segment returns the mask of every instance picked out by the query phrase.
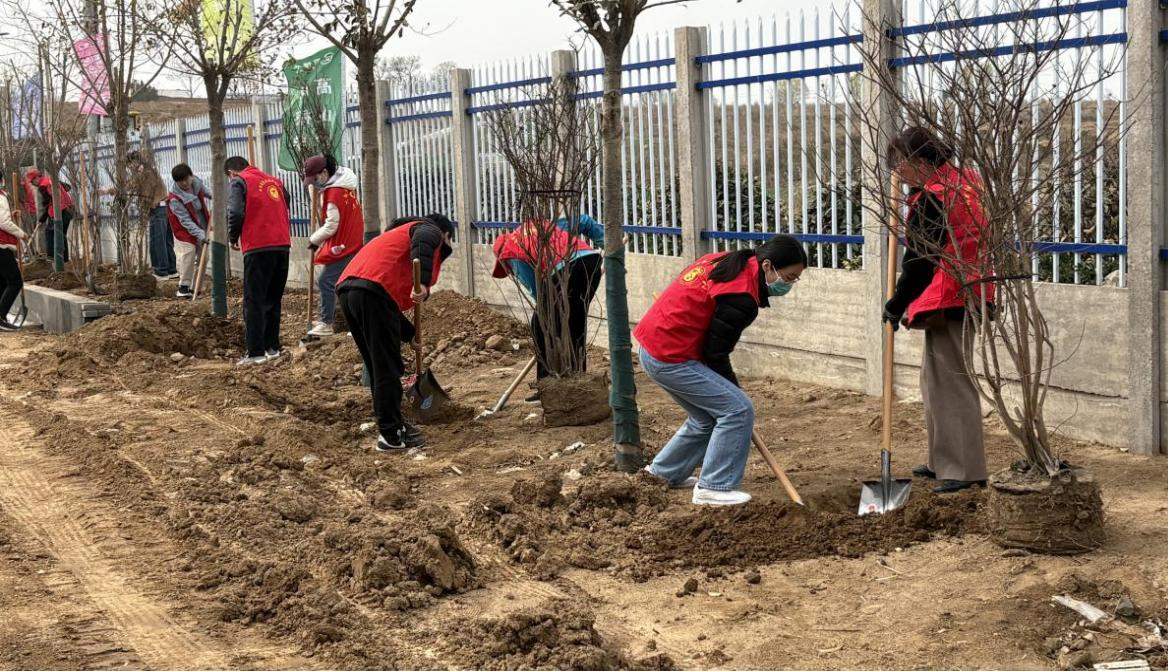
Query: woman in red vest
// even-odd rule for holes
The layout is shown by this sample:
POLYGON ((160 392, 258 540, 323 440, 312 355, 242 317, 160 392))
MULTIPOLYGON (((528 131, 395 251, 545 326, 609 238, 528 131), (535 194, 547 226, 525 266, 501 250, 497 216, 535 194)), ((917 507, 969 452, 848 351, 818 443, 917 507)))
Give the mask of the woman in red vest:
MULTIPOLYGON (((603 226, 586 214, 577 216, 575 225, 570 225, 564 216, 556 221, 528 222, 511 232, 501 234, 492 246, 497 260, 492 273, 495 278, 513 276, 535 301, 540 292, 537 288, 547 282, 543 290, 558 293, 562 286, 567 300, 568 329, 573 343, 573 354, 570 370, 586 370, 586 347, 588 310, 598 288, 601 277, 602 258, 600 252, 605 243, 603 226)), ((554 338, 561 325, 553 323, 546 331, 540 321, 538 308, 532 311, 531 322, 532 336, 537 352, 537 379, 548 377, 547 338, 554 338)), ((544 311, 557 318, 561 311, 545 304, 544 311)), ((539 395, 538 390, 524 400, 529 403, 539 403, 539 395)))
POLYGON ((174 243, 179 281, 176 297, 183 298, 192 298, 199 249, 207 243, 207 232, 211 219, 208 201, 211 197, 202 180, 194 174, 190 166, 179 162, 171 171, 173 186, 167 197, 167 216, 174 243))
POLYGON ((17 327, 8 321, 9 311, 20 294, 23 286, 23 281, 17 256, 20 252, 21 242, 27 235, 17 224, 12 214, 9 199, 4 187, 4 176, 0 174, 0 331, 14 331, 17 327))
POLYGON ((309 249, 315 253, 314 264, 322 267, 317 279, 320 296, 320 320, 308 331, 311 336, 333 336, 336 304, 336 282, 363 244, 364 222, 361 204, 358 198, 359 180, 353 171, 337 164, 334 157, 327 155, 317 155, 305 160, 302 173, 305 187, 312 185, 323 191, 323 224, 309 236, 309 249))
POLYGON ((729 358, 743 331, 757 318, 759 308, 769 307, 769 298, 785 295, 807 267, 807 256, 800 241, 789 235, 776 235, 758 248, 705 255, 692 264, 660 295, 632 333, 640 345, 640 361, 644 372, 684 408, 689 417, 645 470, 677 488, 693 487, 693 504, 725 506, 748 503, 752 496, 738 489, 745 470, 754 423, 754 407, 749 397, 740 389, 729 358), (700 478, 691 477, 700 464, 700 478))
POLYGON ((369 374, 373 405, 379 428, 376 451, 391 451, 425 446, 425 439, 419 431, 405 422, 401 415, 403 365, 401 347, 403 340, 415 346, 413 324, 403 315, 419 301, 425 301, 438 278, 442 263, 452 252, 450 241, 454 231, 452 223, 441 213, 396 220, 387 231, 363 246, 352 259, 338 281, 337 293, 347 323, 369 374), (413 286, 413 260, 420 261, 422 291, 415 292, 413 286))
POLYGON ((980 237, 986 223, 980 200, 981 181, 976 172, 952 165, 953 150, 923 127, 908 128, 889 143, 888 164, 910 188, 906 235, 907 245, 895 293, 884 307, 884 318, 896 330, 901 325, 926 331, 921 377, 921 388, 928 434, 928 462, 913 469, 915 476, 940 480, 934 491, 947 494, 976 485, 983 486, 987 477, 980 395, 966 368, 966 355, 974 332, 965 326, 966 307, 993 302, 993 284, 982 282, 980 237))

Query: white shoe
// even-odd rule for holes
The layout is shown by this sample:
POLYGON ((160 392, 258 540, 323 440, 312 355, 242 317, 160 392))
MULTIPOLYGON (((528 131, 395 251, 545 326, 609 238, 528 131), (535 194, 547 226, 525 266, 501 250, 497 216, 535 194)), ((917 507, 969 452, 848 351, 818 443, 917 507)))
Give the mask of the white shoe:
POLYGON ((270 361, 275 360, 280 358, 281 354, 279 350, 272 349, 265 352, 265 360, 270 361))
MULTIPOLYGON (((698 482, 698 478, 695 476, 690 476, 681 482, 676 484, 670 484, 668 485, 670 489, 687 489, 694 488, 698 482)), ((664 480, 665 479, 651 470, 651 466, 646 466, 643 470, 650 475, 664 480)))
POLYGON ((257 356, 246 356, 237 361, 237 366, 250 366, 263 364, 268 361, 268 357, 265 355, 259 355, 257 356))
POLYGON ((322 337, 334 335, 335 331, 333 325, 317 321, 319 322, 314 322, 313 328, 308 331, 308 335, 322 337))
POLYGON ((740 490, 726 491, 710 490, 695 486, 693 492, 692 503, 696 505, 725 506, 741 505, 749 502, 752 498, 750 494, 740 490))

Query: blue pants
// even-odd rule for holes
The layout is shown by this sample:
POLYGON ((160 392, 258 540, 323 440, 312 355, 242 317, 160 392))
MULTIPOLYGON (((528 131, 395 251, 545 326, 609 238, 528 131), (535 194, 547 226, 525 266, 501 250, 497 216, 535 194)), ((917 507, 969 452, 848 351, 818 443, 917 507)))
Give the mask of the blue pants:
POLYGON ((688 418, 652 462, 649 470, 673 484, 680 483, 693 474, 698 465, 702 466, 698 486, 704 489, 723 491, 736 490, 741 483, 749 454, 754 420, 754 406, 749 397, 737 386, 700 362, 692 361, 675 364, 660 362, 641 348, 640 359, 644 372, 686 410, 688 418))
POLYGON ((333 324, 335 320, 335 311, 337 298, 336 291, 337 281, 352 259, 354 255, 350 255, 332 264, 320 267, 318 282, 317 283, 320 295, 320 321, 329 324, 333 324))
POLYGON ((151 209, 149 213, 149 251, 150 261, 154 274, 158 276, 168 277, 177 273, 176 257, 173 246, 174 240, 167 216, 165 207, 158 206, 151 209))

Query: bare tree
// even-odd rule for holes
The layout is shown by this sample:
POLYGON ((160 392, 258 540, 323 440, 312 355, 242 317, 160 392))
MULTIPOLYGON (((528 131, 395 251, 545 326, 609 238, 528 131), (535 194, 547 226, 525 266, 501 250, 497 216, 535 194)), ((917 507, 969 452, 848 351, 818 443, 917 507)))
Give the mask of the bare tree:
POLYGON ((421 76, 422 69, 421 58, 415 55, 407 56, 394 56, 378 58, 375 69, 376 78, 402 84, 408 87, 421 76))
MULTIPOLYGON (((297 165, 303 165, 308 158, 320 154, 332 154, 333 147, 332 129, 326 113, 325 102, 315 86, 306 86, 300 96, 300 115, 294 120, 286 118, 283 126, 289 151, 297 165)), ((284 112, 287 114, 287 105, 284 112)))
POLYGON ((226 316, 227 258, 226 198, 227 182, 223 165, 227 157, 224 121, 224 103, 235 79, 265 70, 263 57, 278 46, 286 43, 295 33, 295 26, 287 20, 290 12, 285 4, 274 0, 253 6, 250 0, 183 0, 171 12, 167 22, 158 26, 174 44, 175 56, 169 64, 177 73, 201 77, 207 97, 212 165, 211 190, 215 197, 213 201, 211 261, 212 265, 212 312, 217 316, 226 316))
POLYGON ((612 385, 610 401, 613 410, 615 457, 618 468, 630 472, 640 469, 644 464, 632 360, 632 346, 628 311, 623 224, 621 149, 623 134, 621 94, 621 82, 624 53, 634 34, 637 19, 644 12, 657 7, 679 3, 683 0, 552 0, 551 4, 564 15, 574 20, 599 46, 604 57, 603 96, 601 106, 602 174, 602 204, 605 232, 604 272, 606 279, 606 304, 612 385))
MULTIPOLYGON (((1038 243, 1048 239, 1060 216, 1060 187, 1103 168, 1105 156, 1116 148, 1122 133, 1117 102, 1093 105, 1094 118, 1077 135, 1066 127, 1082 100, 1116 85, 1123 47, 1087 46, 1082 58, 1068 58, 1049 46, 1091 30, 1082 14, 1064 13, 1037 20, 1038 0, 1010 0, 997 11, 1018 14, 1019 20, 986 28, 974 21, 976 8, 958 0, 941 0, 934 30, 901 38, 896 69, 879 49, 865 47, 863 78, 897 109, 899 127, 921 126, 953 148, 960 174, 949 186, 953 197, 942 205, 948 214, 958 208, 981 208, 978 249, 961 249, 955 224, 946 216, 944 237, 937 242, 909 234, 914 250, 932 260, 962 286, 966 312, 967 367, 982 396, 992 405, 1024 458, 1024 475, 1050 479, 1066 469, 1052 448, 1044 409, 1053 371, 1068 355, 1057 350, 1038 295, 1035 274, 1038 243)), ((864 207, 888 222, 890 195, 886 165, 866 165, 864 207)), ((891 137, 870 115, 863 115, 863 141, 879 156, 884 156, 891 137)), ((866 16, 867 30, 887 34, 890 27, 866 16)), ((1105 236, 1113 243, 1118 233, 1117 227, 1105 236)))
POLYGON ((380 125, 380 109, 375 87, 377 58, 380 51, 390 39, 400 34, 407 26, 417 0, 343 0, 337 3, 326 0, 292 0, 317 33, 329 40, 356 66, 362 149, 362 206, 366 235, 376 234, 381 229, 380 216, 380 148, 375 130, 380 125))

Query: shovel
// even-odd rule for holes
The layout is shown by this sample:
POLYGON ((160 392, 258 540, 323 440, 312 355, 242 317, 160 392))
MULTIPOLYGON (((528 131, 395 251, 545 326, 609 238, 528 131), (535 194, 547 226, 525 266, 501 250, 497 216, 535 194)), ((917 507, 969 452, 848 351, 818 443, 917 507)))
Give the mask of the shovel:
MULTIPOLYGON (((416 410, 420 423, 426 423, 440 415, 443 407, 451 400, 429 369, 423 370, 422 337, 422 302, 417 302, 414 307, 415 351, 415 365, 416 379, 408 394, 416 410)), ((420 261, 415 259, 413 263, 413 283, 415 292, 421 292, 421 268, 420 261)))
POLYGON ((791 501, 800 506, 805 506, 804 502, 783 470, 768 449, 756 431, 752 431, 752 441, 754 445, 768 465, 775 476, 779 480, 791 501))
MULTIPOLYGON (((901 508, 909 499, 912 481, 908 479, 893 479, 891 475, 893 380, 894 331, 892 323, 884 323, 883 396, 881 471, 880 481, 863 481, 858 515, 881 514, 901 508)), ((886 283, 886 297, 890 299, 895 291, 897 253, 899 197, 901 191, 900 180, 894 173, 892 180, 892 202, 889 226, 886 283)))
MULTIPOLYGON (((22 283, 20 296, 21 300, 21 307, 13 317, 6 317, 9 323, 17 328, 22 328, 26 321, 29 311, 25 296, 24 284, 22 283)), ((22 253, 19 250, 16 254, 20 270, 21 275, 23 278, 23 270, 24 262, 22 253)))
MULTIPOLYGON (((309 271, 308 279, 307 314, 306 319, 307 325, 306 330, 311 331, 313 327, 313 311, 315 276, 314 253, 311 249, 308 256, 309 271)), ((314 231, 317 218, 316 188, 309 187, 310 195, 310 231, 314 231)), ((321 337, 307 332, 299 341, 300 348, 305 349, 311 344, 319 341, 321 337)))
POLYGON ((519 373, 497 402, 491 409, 482 411, 475 419, 486 419, 496 414, 501 411, 522 381, 529 373, 536 363, 536 358, 534 355, 519 373))

